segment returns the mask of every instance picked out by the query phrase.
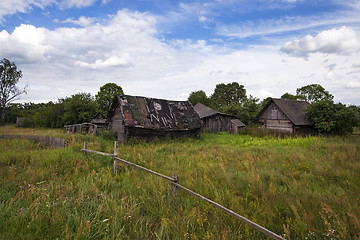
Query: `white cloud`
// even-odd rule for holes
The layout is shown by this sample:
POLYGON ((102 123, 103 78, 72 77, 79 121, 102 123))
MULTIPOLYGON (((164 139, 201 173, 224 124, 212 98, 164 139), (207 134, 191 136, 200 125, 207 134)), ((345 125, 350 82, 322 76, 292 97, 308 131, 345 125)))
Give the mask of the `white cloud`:
MULTIPOLYGON (((1 5, 0 10, 0 23, 4 21, 4 17, 12 15, 18 13, 18 12, 23 13, 27 13, 35 7, 39 7, 39 8, 43 9, 51 5, 59 6, 61 9, 77 7, 77 8, 81 8, 90 6, 100 0, 2 0, 0 4, 1 5)), ((102 0, 102 4, 106 4, 107 2, 106 0, 102 0)))
POLYGON ((44 60, 47 56, 46 52, 49 50, 49 46, 45 43, 46 35, 49 32, 43 28, 37 28, 31 25, 22 24, 21 26, 15 28, 15 29, 11 35, 6 31, 4 30, 0 32, 0 47, 1 51, 4 56, 12 56, 16 59, 20 59, 24 62, 31 62, 44 60))
POLYGON ((360 51, 360 40, 357 36, 356 32, 353 30, 344 26, 339 29, 334 29, 323 31, 314 37, 310 35, 308 35, 301 39, 288 42, 281 48, 281 51, 291 56, 307 58, 309 57, 309 54, 318 52, 328 54, 338 54, 345 55, 360 51))
POLYGON ((291 36, 295 32, 298 34, 302 32, 307 32, 312 29, 319 28, 323 29, 327 26, 332 25, 344 25, 357 26, 360 21, 360 16, 357 11, 340 11, 333 14, 320 14, 305 16, 287 16, 276 18, 258 19, 255 21, 247 21, 234 24, 217 24, 217 28, 216 30, 219 35, 238 38, 240 39, 249 37, 260 36, 268 37, 268 41, 275 40, 273 41, 278 41, 279 37, 283 40, 285 34, 291 36))
POLYGON ((204 22, 208 21, 208 18, 205 16, 199 16, 199 20, 200 22, 204 22))
POLYGON ((0 14, 0 24, 3 20, 5 16, 14 14, 18 12, 23 12, 21 13, 27 12, 30 8, 31 10, 32 6, 43 7, 51 3, 51 1, 49 0, 13 0, 9 1, 3 0, 5 1, 1 1, 0 14))
POLYGON ((0 51, 3 56, 15 62, 24 75, 21 82, 30 85, 29 92, 21 101, 44 102, 64 97, 79 92, 88 92, 95 95, 101 86, 108 82, 114 82, 122 86, 126 94, 180 100, 184 100, 191 91, 204 90, 209 96, 217 84, 236 81, 244 85, 248 93, 263 99, 269 96, 279 97, 286 92, 295 92, 296 88, 312 83, 319 83, 345 103, 360 104, 358 96, 360 77, 354 74, 347 75, 350 70, 358 70, 360 52, 348 56, 340 55, 329 55, 326 62, 320 54, 316 54, 306 62, 301 58, 294 58, 277 52, 280 46, 255 46, 242 50, 215 46, 204 40, 195 41, 189 40, 181 40, 169 42, 163 42, 157 38, 157 19, 150 14, 123 10, 109 17, 106 24, 95 23, 79 28, 60 28, 52 30, 23 24, 10 33, 4 30, 0 32, 0 51), (346 75, 352 78, 347 80, 346 75))
POLYGON ((70 8, 75 7, 79 8, 86 7, 90 6, 96 2, 98 0, 63 0, 58 3, 61 9, 62 8, 70 8))
POLYGON ((88 68, 97 69, 103 69, 109 67, 127 67, 132 65, 132 61, 127 53, 124 57, 122 57, 112 56, 104 61, 101 59, 96 60, 94 63, 89 63, 81 61, 75 61, 75 65, 79 65, 79 66, 88 68))
POLYGON ((62 21, 58 19, 55 19, 54 22, 67 23, 72 23, 76 25, 83 26, 88 26, 92 24, 95 20, 95 18, 88 17, 82 16, 77 20, 76 20, 72 18, 67 18, 67 19, 62 21))

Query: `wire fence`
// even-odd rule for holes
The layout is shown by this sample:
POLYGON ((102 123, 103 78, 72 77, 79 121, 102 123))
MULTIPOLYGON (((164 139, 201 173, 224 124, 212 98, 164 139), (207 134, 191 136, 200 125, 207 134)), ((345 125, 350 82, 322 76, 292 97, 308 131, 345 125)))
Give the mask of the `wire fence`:
POLYGON ((171 181, 171 188, 172 198, 176 197, 177 193, 177 189, 179 188, 188 193, 205 201, 223 211, 235 217, 245 223, 265 234, 273 239, 280 240, 285 240, 284 238, 269 230, 257 224, 246 218, 219 204, 197 193, 179 184, 179 179, 177 175, 173 175, 173 177, 169 177, 146 168, 117 157, 118 153, 117 147, 119 142, 115 141, 114 146, 114 154, 105 153, 87 149, 87 143, 85 140, 84 144, 84 148, 79 150, 84 152, 86 156, 88 153, 92 153, 112 157, 114 161, 114 173, 116 174, 119 161, 128 165, 138 168, 142 170, 163 178, 167 180, 171 181))

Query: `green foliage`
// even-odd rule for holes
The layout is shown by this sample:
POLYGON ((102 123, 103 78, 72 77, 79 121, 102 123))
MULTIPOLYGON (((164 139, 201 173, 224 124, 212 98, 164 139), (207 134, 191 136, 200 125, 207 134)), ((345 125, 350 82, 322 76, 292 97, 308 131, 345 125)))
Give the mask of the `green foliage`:
POLYGON ((289 93, 286 93, 282 95, 281 98, 282 99, 288 99, 297 100, 298 98, 298 96, 297 95, 293 95, 289 93))
POLYGON ((66 98, 63 100, 64 108, 64 123, 66 124, 70 124, 81 123, 90 121, 92 117, 96 114, 97 110, 97 106, 96 103, 90 93, 79 93, 74 95, 73 94, 70 98, 66 98))
POLYGON ((73 124, 87 122, 94 116, 98 109, 93 97, 88 93, 80 93, 61 99, 57 102, 39 103, 40 104, 29 103, 10 105, 7 110, 12 114, 12 118, 9 118, 9 122, 14 122, 17 117, 24 117, 26 121, 25 127, 55 128, 63 128, 65 124, 73 124))
POLYGON ((254 97, 250 95, 243 103, 241 108, 240 108, 238 113, 237 116, 243 123, 248 124, 249 124, 254 121, 254 120, 256 116, 260 110, 258 102, 259 102, 259 99, 254 97))
POLYGON ((240 119, 243 123, 247 124, 251 123, 254 119, 259 109, 258 103, 259 99, 254 97, 250 95, 249 98, 246 95, 246 90, 243 85, 233 82, 234 83, 224 84, 224 83, 216 85, 214 92, 209 99, 203 90, 192 92, 189 97, 188 100, 194 105, 199 102, 207 106, 211 107, 220 112, 235 116, 240 119))
POLYGON ((211 95, 211 99, 212 103, 215 108, 220 109, 223 107, 227 106, 233 102, 236 103, 241 103, 245 101, 246 99, 246 91, 243 85, 239 85, 236 81, 232 83, 227 84, 221 83, 222 84, 217 84, 213 94, 211 95))
POLYGON ((264 99, 259 103, 259 108, 260 110, 264 108, 268 102, 273 98, 270 97, 268 97, 264 99))
POLYGON ((188 101, 194 106, 199 102, 207 106, 210 106, 210 100, 207 96, 205 92, 201 90, 197 91, 191 92, 188 98, 188 101))
POLYGON ((353 108, 347 107, 343 104, 339 103, 335 104, 332 100, 326 99, 311 104, 306 111, 306 115, 308 119, 314 122, 315 127, 319 132, 324 133, 341 134, 352 133, 354 127, 359 125, 359 116, 357 112, 353 108))
POLYGON ((16 123, 16 121, 17 117, 21 116, 21 112, 22 104, 16 103, 10 103, 6 108, 5 123, 16 123))
POLYGON ((358 107, 354 106, 347 107, 343 104, 340 103, 336 104, 333 101, 334 96, 324 89, 321 85, 317 84, 311 84, 297 89, 296 95, 292 95, 288 93, 284 94, 281 98, 294 99, 298 99, 307 101, 312 104, 307 108, 306 112, 306 116, 309 120, 313 122, 315 127, 320 133, 335 134, 343 134, 352 133, 355 127, 359 126, 360 122, 359 113, 358 107))
POLYGON ((108 83, 100 87, 100 90, 95 96, 96 101, 100 110, 107 116, 108 112, 110 109, 112 102, 114 98, 117 94, 124 94, 123 90, 121 87, 114 83, 108 83))
POLYGON ((28 110, 28 113, 25 114, 27 120, 31 122, 31 126, 37 127, 50 128, 62 128, 64 125, 64 114, 65 112, 64 105, 59 103, 54 103, 50 101, 49 103, 45 104, 44 103, 36 104, 31 105, 28 110))
POLYGON ((106 140, 115 141, 116 141, 116 136, 115 134, 108 130, 104 130, 98 135, 101 137, 106 140))
POLYGON ((296 95, 297 99, 299 99, 307 101, 311 103, 316 102, 323 100, 331 100, 333 99, 333 95, 331 94, 322 87, 321 85, 317 84, 310 84, 297 89, 296 91, 296 95))
POLYGON ((3 125, 5 122, 5 111, 9 104, 15 100, 17 100, 20 95, 24 93, 26 94, 26 87, 22 90, 15 86, 19 81, 22 76, 22 71, 18 70, 14 62, 10 62, 8 59, 4 58, 4 59, 0 61, 0 115, 1 113, 0 125, 3 125))
MULTIPOLYGON (((84 135, 63 135, 57 130, 21 129, 2 127, 0 133, 16 133, 21 130, 26 134, 46 134, 67 137, 70 142, 69 148, 49 149, 24 140, 0 140, 0 239, 211 239, 223 238, 228 239, 268 239, 265 235, 214 207, 178 189, 178 196, 175 201, 171 201, 170 182, 135 168, 119 164, 118 175, 112 173, 112 158, 90 154, 85 158, 83 153, 79 152, 83 145, 84 135)), ((360 238, 358 189, 360 165, 360 136, 336 137, 274 138, 223 134, 203 134, 200 140, 185 139, 147 143, 142 142, 119 146, 119 157, 169 176, 178 173, 181 184, 288 239, 356 239, 360 238)), ((112 153, 114 143, 99 137, 87 137, 88 149, 112 153)))

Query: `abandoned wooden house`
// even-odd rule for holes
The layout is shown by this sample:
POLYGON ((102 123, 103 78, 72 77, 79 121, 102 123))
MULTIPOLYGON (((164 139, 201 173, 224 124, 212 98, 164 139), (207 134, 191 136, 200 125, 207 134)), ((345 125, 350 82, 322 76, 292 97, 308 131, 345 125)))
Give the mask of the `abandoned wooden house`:
POLYGON ((300 133, 301 134, 307 134, 313 132, 313 125, 306 117, 305 109, 310 105, 308 102, 304 101, 286 99, 282 99, 272 98, 257 115, 256 118, 261 129, 268 129, 280 131, 285 132, 292 134, 300 133))
POLYGON ((203 131, 208 132, 215 132, 213 131, 220 132, 229 132, 235 134, 239 133, 245 126, 245 124, 243 123, 238 119, 234 116, 223 113, 221 113, 210 108, 201 103, 197 103, 194 107, 195 110, 198 114, 204 125, 203 131))
POLYGON ((149 140, 166 136, 173 137, 178 137, 182 136, 189 137, 199 137, 202 126, 202 123, 198 115, 191 104, 187 101, 174 101, 136 96, 122 95, 117 95, 114 99, 108 116, 109 124, 108 129, 116 134, 117 139, 122 143, 126 143, 130 137, 149 140))

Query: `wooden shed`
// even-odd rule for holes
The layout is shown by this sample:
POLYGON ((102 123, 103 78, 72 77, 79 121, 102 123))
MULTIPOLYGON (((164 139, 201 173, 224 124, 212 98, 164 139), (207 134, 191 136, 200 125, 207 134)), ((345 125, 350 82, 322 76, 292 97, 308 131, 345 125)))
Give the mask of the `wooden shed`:
POLYGON ((202 127, 202 123, 198 115, 191 104, 187 101, 174 101, 136 96, 122 95, 117 95, 114 99, 108 117, 110 131, 116 134, 118 140, 123 143, 126 143, 130 137, 149 140, 166 136, 173 137, 178 137, 182 136, 189 137, 200 137, 200 132, 202 127))
POLYGON ((203 121, 204 127, 203 131, 208 132, 225 132, 227 131, 236 134, 245 127, 245 124, 244 124, 238 119, 234 116, 223 113, 216 111, 209 107, 201 103, 197 103, 194 107, 195 110, 198 114, 201 120, 203 121))
POLYGON ((244 129, 245 125, 246 124, 242 123, 239 119, 233 119, 229 122, 231 123, 230 127, 230 132, 234 134, 237 134, 244 129))
POLYGON ((256 118, 261 129, 269 129, 287 132, 291 134, 300 133, 309 133, 313 131, 313 125, 306 117, 305 109, 310 105, 308 102, 304 101, 286 99, 282 99, 272 98, 257 115, 256 118))

